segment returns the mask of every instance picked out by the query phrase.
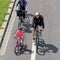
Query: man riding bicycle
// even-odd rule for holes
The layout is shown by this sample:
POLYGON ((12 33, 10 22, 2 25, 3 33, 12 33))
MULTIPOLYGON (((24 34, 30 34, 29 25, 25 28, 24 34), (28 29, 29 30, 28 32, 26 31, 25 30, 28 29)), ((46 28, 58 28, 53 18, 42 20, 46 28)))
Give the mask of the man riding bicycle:
POLYGON ((38 25, 43 28, 40 29, 43 31, 45 27, 44 26, 44 20, 42 15, 39 14, 41 13, 36 12, 35 16, 33 17, 32 26, 32 30, 33 42, 35 39, 34 35, 35 37, 35 31, 38 25))
MULTIPOLYGON (((26 6, 27 2, 26 0, 20 0, 17 2, 17 6, 19 10, 17 12, 20 10, 26 10, 26 6)), ((22 14, 23 12, 23 19, 25 19, 25 12, 21 11, 22 14)))

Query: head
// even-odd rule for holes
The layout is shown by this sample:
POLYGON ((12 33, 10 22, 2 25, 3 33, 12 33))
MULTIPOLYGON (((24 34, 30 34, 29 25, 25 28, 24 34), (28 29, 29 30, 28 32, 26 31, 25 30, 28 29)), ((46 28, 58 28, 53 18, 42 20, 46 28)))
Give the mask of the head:
POLYGON ((19 31, 22 31, 22 27, 19 27, 19 31))
POLYGON ((19 0, 22 1, 24 0, 19 0))
POLYGON ((39 18, 40 14, 41 13, 37 12, 35 14, 36 18, 39 18))

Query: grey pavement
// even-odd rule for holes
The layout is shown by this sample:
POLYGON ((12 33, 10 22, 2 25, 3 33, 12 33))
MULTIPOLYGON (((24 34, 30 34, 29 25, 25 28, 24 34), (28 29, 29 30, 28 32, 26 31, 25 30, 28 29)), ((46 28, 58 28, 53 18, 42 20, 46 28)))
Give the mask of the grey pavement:
MULTIPOLYGON (((45 43, 45 45, 43 45, 49 49, 47 50, 46 50, 44 55, 38 55, 36 52, 36 59, 34 60, 60 60, 60 0, 37 0, 39 1, 35 0, 27 0, 28 2, 28 7, 27 5, 28 13, 34 15, 36 11, 37 13, 37 11, 40 12, 44 17, 45 27, 45 31, 43 33, 43 39, 45 43)), ((13 26, 9 40, 9 43, 8 41, 6 52, 4 56, 0 56, 0 60, 31 60, 31 53, 30 55, 28 51, 27 50, 26 54, 23 54, 19 56, 17 56, 14 54, 14 50, 16 43, 16 41, 13 36, 14 36, 14 34, 18 28, 17 25, 18 27, 18 20, 17 16, 15 17, 14 16, 16 15, 14 14, 13 13, 11 18, 13 21, 13 18, 15 18, 15 20, 13 26)), ((27 33, 26 31, 25 36, 25 44, 28 46, 27 49, 32 50, 31 48, 32 46, 32 37, 31 33, 27 33)), ((30 17, 30 18, 32 22, 32 17, 30 17)), ((12 12, 15 13, 15 12, 16 11, 12 12)))

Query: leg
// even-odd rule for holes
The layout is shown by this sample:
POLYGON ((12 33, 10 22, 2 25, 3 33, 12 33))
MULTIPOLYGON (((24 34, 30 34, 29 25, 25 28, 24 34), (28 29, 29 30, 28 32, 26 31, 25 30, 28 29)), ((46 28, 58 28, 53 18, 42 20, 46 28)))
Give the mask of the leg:
POLYGON ((39 28, 40 32, 42 32, 42 28, 41 24, 39 24, 39 28))
POLYGON ((25 12, 23 12, 23 19, 25 19, 25 12))
POLYGON ((24 39, 21 39, 20 42, 21 46, 25 45, 24 44, 24 39))
POLYGON ((34 39, 36 27, 37 27, 37 24, 34 24, 33 26, 32 33, 33 39, 34 39))
POLYGON ((35 32, 35 29, 33 27, 32 31, 32 35, 34 39, 35 32))
POLYGON ((39 25, 39 37, 42 36, 42 27, 43 26, 39 25))
MULTIPOLYGON (((25 11, 23 13, 23 19, 25 19, 25 11)), ((22 7, 22 10, 25 10, 25 8, 26 7, 22 7)))
POLYGON ((17 46, 19 46, 20 43, 18 39, 16 45, 17 46))
POLYGON ((23 50, 24 46, 24 39, 21 39, 20 42, 21 46, 21 50, 23 50))

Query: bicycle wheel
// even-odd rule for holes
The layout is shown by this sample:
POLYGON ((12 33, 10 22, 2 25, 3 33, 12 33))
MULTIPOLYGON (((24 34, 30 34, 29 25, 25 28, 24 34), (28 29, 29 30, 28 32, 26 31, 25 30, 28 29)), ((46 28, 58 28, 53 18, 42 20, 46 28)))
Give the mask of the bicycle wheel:
POLYGON ((38 50, 38 42, 39 38, 36 38, 36 53, 38 50))
POLYGON ((23 49, 20 45, 19 54, 21 55, 23 53, 23 49))
POLYGON ((36 54, 38 51, 38 44, 36 44, 36 54))
POLYGON ((37 54, 41 55, 45 55, 45 52, 43 47, 39 47, 37 51, 37 54))
POLYGON ((41 38, 39 38, 38 42, 38 46, 39 45, 43 47, 45 44, 44 40, 41 38))
POLYGON ((17 45, 14 50, 14 52, 18 57, 20 55, 19 48, 17 45))
POLYGON ((44 46, 45 44, 44 40, 39 38, 38 41, 37 52, 39 55, 45 55, 45 50, 44 46))

